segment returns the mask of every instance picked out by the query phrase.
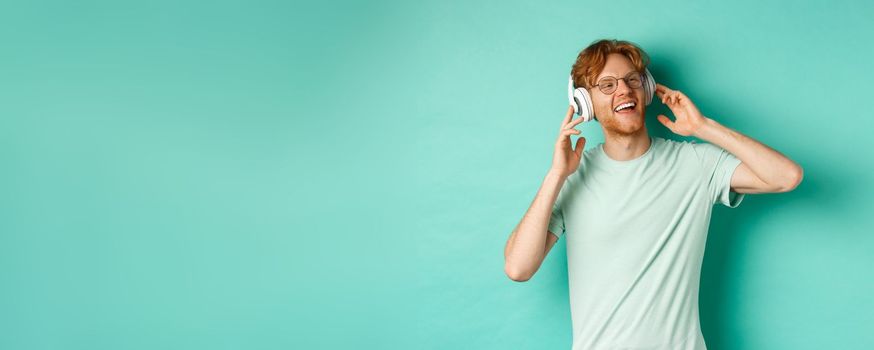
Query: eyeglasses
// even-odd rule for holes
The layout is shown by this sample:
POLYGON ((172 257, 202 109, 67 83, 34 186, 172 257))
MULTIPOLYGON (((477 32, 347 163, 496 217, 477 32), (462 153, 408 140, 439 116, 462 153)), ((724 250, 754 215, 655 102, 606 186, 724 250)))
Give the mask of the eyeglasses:
POLYGON ((642 87, 642 82, 640 73, 636 72, 631 72, 623 78, 617 78, 609 76, 603 78, 596 84, 602 93, 609 95, 613 93, 618 86, 618 79, 624 80, 629 87, 633 89, 637 89, 642 87))

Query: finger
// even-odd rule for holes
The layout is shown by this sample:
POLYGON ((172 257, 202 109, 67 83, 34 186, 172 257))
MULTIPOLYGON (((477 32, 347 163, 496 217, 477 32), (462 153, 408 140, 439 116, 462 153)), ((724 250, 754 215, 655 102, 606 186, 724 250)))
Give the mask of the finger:
POLYGON ((678 98, 678 102, 680 100, 689 101, 689 99, 685 94, 680 91, 676 91, 676 94, 678 98))
POLYGON ((671 91, 664 93, 663 103, 671 107, 673 101, 672 96, 673 96, 673 92, 671 91))
POLYGON ((565 125, 564 129, 565 128, 573 127, 581 123, 584 119, 581 117, 579 118, 578 118, 565 125))
POLYGON ((572 134, 580 134, 580 131, 572 128, 570 129, 563 129, 561 133, 560 132, 561 137, 572 134))
POLYGON ((658 121, 664 125, 666 127, 672 131, 674 130, 673 127, 674 122, 673 122, 666 116, 661 114, 657 116, 658 121))
POLYGON ((662 98, 668 90, 669 89, 665 86, 657 83, 656 86, 656 91, 655 89, 656 95, 660 98, 662 98))
POLYGON ((585 119, 581 117, 576 119, 566 124, 562 127, 562 130, 574 128, 579 124, 583 122, 584 120, 585 119))
POLYGON ((676 91, 674 90, 667 94, 666 98, 669 105, 669 106, 674 105, 677 101, 676 96, 677 98, 676 91))
POLYGON ((557 140, 557 144, 559 144, 566 148, 571 146, 570 143, 570 135, 575 134, 579 134, 579 131, 574 129, 568 129, 570 130, 565 130, 560 133, 557 140))
POLYGON ((559 135, 559 141, 569 146, 570 145, 569 140, 570 142, 570 135, 577 135, 581 133, 578 130, 574 129, 566 129, 568 130, 563 130, 559 135))
POLYGON ((581 157, 586 141, 585 137, 580 137, 576 142, 576 146, 574 150, 575 154, 576 152, 577 157, 581 157))
POLYGON ((571 119, 573 114, 574 114, 574 110, 572 105, 569 105, 568 110, 564 119, 561 125, 562 125, 562 129, 571 119))

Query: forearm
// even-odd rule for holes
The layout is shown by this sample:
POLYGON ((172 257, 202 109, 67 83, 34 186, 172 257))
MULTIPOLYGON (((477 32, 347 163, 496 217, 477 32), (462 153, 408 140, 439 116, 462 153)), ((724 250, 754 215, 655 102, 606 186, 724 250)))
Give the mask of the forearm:
POLYGON ((790 187, 799 181, 803 171, 799 165, 779 152, 749 137, 722 125, 714 120, 705 117, 705 121, 699 129, 695 132, 694 136, 723 148, 739 159, 761 180, 770 185, 781 187, 790 187))
POLYGON ((531 205, 509 238, 505 250, 505 269, 513 275, 530 277, 538 269, 544 258, 547 235, 547 228, 556 199, 565 181, 566 177, 551 171, 546 176, 531 205))

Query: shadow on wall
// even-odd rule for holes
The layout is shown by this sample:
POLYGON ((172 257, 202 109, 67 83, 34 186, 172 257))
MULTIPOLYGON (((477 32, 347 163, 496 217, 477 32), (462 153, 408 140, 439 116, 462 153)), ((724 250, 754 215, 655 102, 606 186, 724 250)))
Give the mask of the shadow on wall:
MULTIPOLYGON (((735 343, 744 338, 742 334, 733 334, 738 327, 732 324, 733 320, 739 320, 738 307, 735 299, 739 284, 744 284, 742 276, 738 276, 732 267, 743 263, 745 240, 755 238, 748 235, 750 228, 762 221, 766 221, 772 212, 782 207, 793 206, 816 207, 823 217, 836 216, 848 209, 844 207, 850 196, 847 187, 841 187, 836 184, 852 182, 852 175, 833 171, 839 167, 813 163, 810 159, 792 158, 804 167, 805 175, 801 184, 793 191, 787 193, 765 194, 748 194, 743 203, 739 207, 732 209, 719 204, 715 205, 709 231, 702 270, 699 305, 701 322, 708 348, 712 350, 731 349, 743 345, 735 343)), ((785 235, 787 239, 793 239, 790 232, 780 232, 775 234, 785 235)))

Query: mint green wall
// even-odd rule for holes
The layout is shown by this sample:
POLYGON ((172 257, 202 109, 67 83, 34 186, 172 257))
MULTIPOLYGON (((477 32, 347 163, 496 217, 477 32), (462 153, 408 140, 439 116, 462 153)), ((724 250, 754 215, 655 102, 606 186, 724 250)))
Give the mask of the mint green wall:
MULTIPOLYGON (((33 1, 5 5, 0 13, 0 196, 0 349, 568 349, 571 341, 564 240, 560 241, 533 280, 519 284, 503 275, 503 243, 529 205, 551 161, 554 138, 566 107, 566 76, 578 50, 602 36, 635 41, 650 53, 655 79, 690 96, 706 115, 765 143, 798 161, 805 169, 805 181, 791 194, 750 195, 738 209, 715 209, 702 275, 701 318, 709 349, 874 349, 874 249, 872 71, 874 7, 870 2, 681 2, 391 2, 163 1, 33 1)), ((653 117, 666 109, 654 105, 648 112, 648 126, 654 135, 672 137, 653 117)), ((580 127, 592 147, 604 140, 596 123, 580 127)))

